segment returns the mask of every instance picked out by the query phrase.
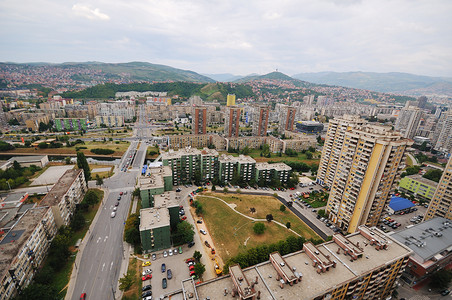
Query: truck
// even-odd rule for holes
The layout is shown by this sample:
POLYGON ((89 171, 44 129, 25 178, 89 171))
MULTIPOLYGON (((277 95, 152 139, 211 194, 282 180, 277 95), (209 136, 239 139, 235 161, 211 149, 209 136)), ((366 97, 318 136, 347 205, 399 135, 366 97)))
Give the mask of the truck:
POLYGON ((215 271, 218 277, 219 276, 222 274, 222 271, 216 258, 215 259, 215 263, 214 265, 215 271))

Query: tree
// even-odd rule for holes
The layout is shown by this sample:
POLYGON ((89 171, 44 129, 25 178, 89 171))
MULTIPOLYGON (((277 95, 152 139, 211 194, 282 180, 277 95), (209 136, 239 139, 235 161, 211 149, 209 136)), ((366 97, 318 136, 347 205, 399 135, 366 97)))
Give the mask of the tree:
POLYGON ((71 163, 71 158, 70 157, 66 157, 65 160, 65 164, 68 165, 71 163))
POLYGON ((92 190, 88 190, 88 192, 86 193, 84 198, 83 201, 84 202, 87 204, 92 206, 98 203, 99 201, 97 194, 92 190))
POLYGON ((285 212, 286 208, 284 204, 281 204, 280 209, 281 212, 285 212))
POLYGON ((138 229, 134 227, 125 231, 124 236, 125 234, 125 241, 130 244, 135 245, 139 245, 141 241, 140 233, 138 229))
POLYGON ((286 224, 287 229, 290 229, 291 228, 291 224, 292 223, 288 222, 286 224))
POLYGON ((228 189, 226 186, 223 190, 224 193, 228 193, 228 189))
POLYGON ((181 236, 182 240, 183 243, 187 243, 191 241, 193 241, 194 233, 194 226, 188 222, 179 222, 181 223, 177 224, 177 233, 181 236))
POLYGON ((37 274, 34 279, 34 282, 39 284, 48 285, 53 281, 53 277, 55 276, 55 273, 52 267, 48 265, 45 265, 37 274))
POLYGON ((264 223, 259 222, 254 224, 253 229, 254 233, 259 235, 264 233, 264 232, 266 228, 264 223))
POLYGON ((216 191, 216 187, 217 186, 213 185, 212 184, 211 191, 216 191))
POLYGON ((96 175, 96 185, 100 186, 104 183, 102 178, 97 174, 96 175))
POLYGON ((308 159, 312 159, 313 157, 313 156, 312 152, 308 152, 310 151, 306 152, 306 158, 308 159))
POLYGON ((437 169, 430 169, 432 170, 428 170, 423 176, 425 178, 432 180, 436 182, 439 182, 441 178, 443 172, 441 170, 437 169))
POLYGON ((432 275, 430 284, 433 288, 444 289, 448 287, 452 279, 452 271, 448 270, 442 269, 432 275))
POLYGON ((27 300, 42 299, 55 300, 59 299, 57 290, 52 286, 35 283, 32 283, 25 288, 24 288, 20 294, 17 298, 19 300, 27 300))
POLYGON ((71 223, 71 227, 73 231, 77 231, 83 228, 86 222, 85 218, 81 212, 77 211, 76 212, 71 223))
POLYGON ((13 169, 16 170, 20 170, 21 168, 20 164, 16 161, 14 161, 13 164, 13 169))
POLYGON ((322 209, 318 210, 318 215, 320 215, 322 217, 326 217, 326 214, 325 209, 322 209))
POLYGON ((48 129, 48 125, 42 122, 40 122, 39 125, 38 131, 41 132, 43 132, 47 130, 48 129))
POLYGON ((121 278, 119 280, 120 283, 119 288, 122 291, 126 291, 130 289, 134 283, 135 281, 136 274, 136 270, 132 268, 127 270, 127 274, 123 274, 125 275, 121 278))
POLYGON ((140 197, 140 188, 137 187, 132 193, 132 196, 136 197, 140 197))
POLYGON ((77 152, 77 164, 78 168, 83 170, 85 178, 85 181, 88 182, 91 178, 91 173, 90 168, 87 161, 85 156, 84 153, 80 152, 77 152))
POLYGON ((202 277, 202 276, 205 271, 205 265, 201 263, 199 263, 195 265, 194 268, 195 273, 200 277, 202 277))
POLYGON ((273 220, 273 218, 272 214, 267 214, 266 216, 266 220, 269 222, 273 220))
POLYGON ((202 254, 198 251, 194 251, 193 258, 198 262, 199 262, 202 256, 202 254))

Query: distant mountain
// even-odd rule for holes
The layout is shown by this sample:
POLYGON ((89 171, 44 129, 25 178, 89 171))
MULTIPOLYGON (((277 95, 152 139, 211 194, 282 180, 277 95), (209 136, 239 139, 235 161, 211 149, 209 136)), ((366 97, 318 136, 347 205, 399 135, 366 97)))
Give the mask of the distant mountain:
POLYGON ((36 68, 44 66, 59 69, 66 69, 70 72, 74 72, 72 79, 78 82, 84 82, 88 83, 91 81, 99 82, 99 75, 103 76, 107 79, 134 81, 181 81, 207 83, 215 81, 210 78, 192 71, 179 69, 164 65, 154 64, 143 62, 115 63, 107 63, 91 61, 89 62, 67 62, 59 64, 47 63, 26 63, 22 64, 10 63, 0 63, 0 67, 9 65, 18 68, 18 73, 21 69, 36 68), (93 70, 103 72, 100 74, 92 75, 79 72, 80 69, 93 70))
POLYGON ((315 86, 318 84, 313 84, 297 79, 291 77, 283 73, 279 72, 273 72, 263 75, 251 75, 247 76, 235 81, 237 83, 244 83, 253 81, 266 79, 273 80, 287 81, 292 82, 295 86, 302 87, 310 87, 315 86))
POLYGON ((244 76, 239 75, 235 75, 228 73, 223 73, 219 74, 200 74, 202 75, 210 78, 218 82, 232 82, 240 79, 244 77, 244 76))
POLYGON ((424 95, 441 95, 452 96, 452 78, 436 77, 423 76, 405 73, 399 73, 395 72, 389 73, 357 72, 320 72, 316 73, 301 73, 292 76, 295 78, 319 84, 324 84, 342 86, 375 91, 382 92, 398 93, 415 96, 424 95))

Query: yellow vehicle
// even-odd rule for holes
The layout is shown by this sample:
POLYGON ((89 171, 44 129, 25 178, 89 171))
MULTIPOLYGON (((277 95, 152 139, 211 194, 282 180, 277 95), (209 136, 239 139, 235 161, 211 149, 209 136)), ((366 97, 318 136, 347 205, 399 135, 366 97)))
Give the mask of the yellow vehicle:
POLYGON ((151 261, 147 261, 142 263, 142 267, 149 266, 151 265, 151 261))
POLYGON ((215 257, 215 263, 214 268, 215 266, 215 271, 217 275, 218 276, 222 274, 222 271, 220 267, 219 266, 217 259, 215 257))

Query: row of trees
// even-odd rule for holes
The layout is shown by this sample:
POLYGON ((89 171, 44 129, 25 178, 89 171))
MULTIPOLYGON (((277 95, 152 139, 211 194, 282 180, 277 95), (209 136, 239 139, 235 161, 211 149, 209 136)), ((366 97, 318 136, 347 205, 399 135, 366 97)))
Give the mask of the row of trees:
POLYGON ((26 183, 33 174, 42 169, 33 164, 29 167, 21 167, 17 161, 13 161, 13 166, 5 170, 0 170, 0 190, 7 190, 10 188, 12 189, 22 184, 26 183))
MULTIPOLYGON (((229 271, 229 266, 236 264, 239 264, 242 269, 269 260, 269 254, 273 252, 278 251, 281 255, 285 255, 302 249, 306 239, 302 237, 289 236, 286 240, 282 240, 276 243, 254 247, 249 249, 245 252, 241 253, 227 261, 224 266, 223 271, 226 275, 229 271)), ((315 240, 311 239, 309 240, 315 244, 318 244, 322 242, 321 240, 315 240)))
POLYGON ((115 151, 110 149, 98 148, 93 148, 95 149, 90 149, 90 153, 91 152, 95 154, 102 155, 109 155, 114 153, 115 151))

